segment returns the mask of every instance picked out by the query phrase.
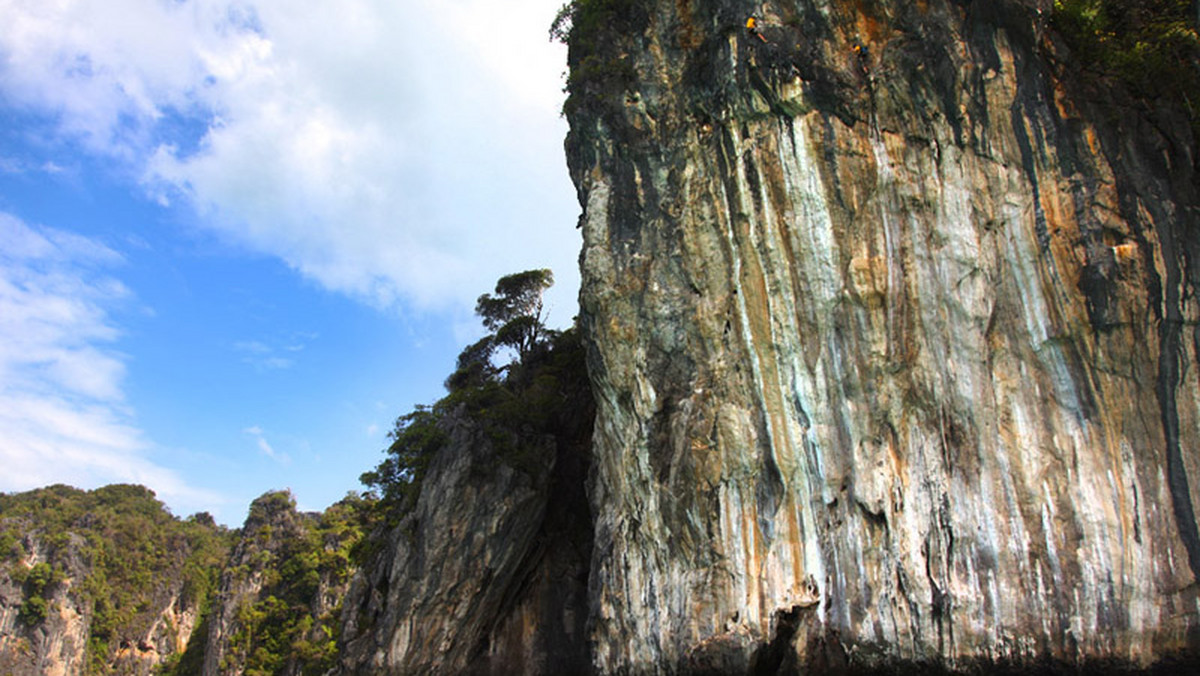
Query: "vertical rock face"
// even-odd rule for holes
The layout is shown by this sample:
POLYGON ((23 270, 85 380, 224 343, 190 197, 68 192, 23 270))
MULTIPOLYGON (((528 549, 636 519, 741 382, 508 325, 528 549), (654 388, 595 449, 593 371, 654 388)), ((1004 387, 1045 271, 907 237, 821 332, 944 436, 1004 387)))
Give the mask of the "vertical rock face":
POLYGON ((1060 76, 1045 55, 1061 51, 1046 23, 1047 3, 1000 1, 677 0, 636 3, 596 0, 611 13, 572 36, 569 162, 583 203, 582 310, 597 401, 591 499, 596 524, 590 586, 593 663, 601 672, 786 670, 793 667, 935 662, 960 669, 976 663, 1110 660, 1142 666, 1198 646, 1196 482, 1200 474, 1199 306, 1200 230, 1196 144, 1186 116, 1124 104, 1119 91, 1095 94, 1060 76), (762 39, 744 29, 748 13, 757 11, 762 39))
POLYGON ((581 413, 572 433, 560 437, 548 436, 519 448, 520 462, 497 450, 494 438, 468 416, 451 415, 444 423, 447 440, 434 457, 415 505, 380 542, 382 549, 353 581, 346 602, 339 674, 568 674, 586 672, 587 573, 590 554, 591 530, 583 491, 591 402, 580 401, 581 413))
MULTIPOLYGON (((21 615, 26 596, 24 583, 17 583, 9 570, 0 580, 0 673, 22 676, 27 675, 63 676, 83 673, 87 660, 87 647, 92 613, 88 603, 72 591, 87 577, 88 567, 79 555, 82 540, 76 534, 66 537, 65 549, 67 553, 61 557, 62 580, 47 592, 45 619, 35 627, 21 615)), ((50 559, 47 549, 37 537, 27 536, 21 546, 30 554, 18 563, 29 569, 50 559)))
MULTIPOLYGON (((255 639, 253 628, 255 605, 262 601, 265 589, 278 586, 278 570, 293 554, 288 545, 303 538, 315 521, 314 516, 296 511, 294 500, 286 492, 272 492, 259 497, 252 504, 240 538, 222 572, 218 591, 207 627, 202 672, 204 676, 236 675, 245 673, 255 639)), ((284 664, 290 672, 297 672, 295 665, 284 664)))
MULTIPOLYGON (((196 625, 200 608, 182 598, 180 581, 165 576, 155 581, 162 586, 162 593, 156 596, 157 604, 148 609, 145 620, 127 629, 110 654, 95 655, 95 646, 89 647, 96 625, 94 603, 83 591, 92 568, 80 554, 83 538, 71 533, 65 555, 60 548, 56 557, 64 574, 46 597, 46 614, 42 621, 33 626, 21 616, 24 590, 6 575, 0 583, 0 673, 10 676, 68 676, 91 673, 103 669, 110 673, 146 676, 157 673, 165 659, 183 651, 196 625)), ((33 554, 26 563, 30 566, 50 560, 41 544, 30 538, 33 554)))

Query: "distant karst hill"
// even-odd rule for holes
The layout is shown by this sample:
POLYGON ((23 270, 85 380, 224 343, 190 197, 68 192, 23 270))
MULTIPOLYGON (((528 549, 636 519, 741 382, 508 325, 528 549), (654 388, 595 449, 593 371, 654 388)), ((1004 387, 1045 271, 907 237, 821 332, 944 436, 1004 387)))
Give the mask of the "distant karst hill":
POLYGON ((237 532, 216 525, 206 513, 182 519, 172 516, 147 488, 115 484, 88 492, 61 485, 0 497, 0 673, 13 676, 51 674, 233 674, 324 673, 335 658, 339 603, 353 569, 351 549, 360 541, 369 503, 352 496, 319 514, 297 513, 293 498, 286 492, 270 492, 252 503, 245 526, 237 532))

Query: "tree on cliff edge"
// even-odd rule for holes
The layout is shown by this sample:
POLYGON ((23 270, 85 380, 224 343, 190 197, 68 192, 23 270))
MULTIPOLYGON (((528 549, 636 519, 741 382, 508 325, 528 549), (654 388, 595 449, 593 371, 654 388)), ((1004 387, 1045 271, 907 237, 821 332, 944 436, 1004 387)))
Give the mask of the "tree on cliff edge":
POLYGON ((473 386, 479 386, 520 364, 525 363, 533 352, 554 336, 545 326, 543 295, 554 283, 553 272, 548 269, 535 269, 503 276, 496 284, 493 294, 483 294, 477 299, 476 313, 491 333, 463 350, 459 355, 455 373, 450 376, 445 383, 448 390, 456 391, 473 386), (492 362, 496 352, 506 348, 513 351, 513 362, 497 368, 492 362))
POLYGON ((554 283, 553 274, 549 269, 537 269, 509 275, 502 277, 495 286, 495 296, 484 294, 477 299, 476 311, 487 329, 494 332, 494 341, 499 346, 512 348, 517 354, 517 361, 524 361, 545 333, 543 295, 554 283))
POLYGON ((1182 101, 1196 129, 1200 131, 1200 3, 1195 0, 1055 0, 1051 17, 1053 23, 1066 40, 1084 74, 1094 77, 1116 77, 1131 87, 1135 93, 1152 103, 1163 97, 1182 101))
POLYGON ((458 357, 456 371, 444 381, 449 394, 431 406, 418 406, 411 412, 397 418, 384 461, 359 477, 371 493, 381 498, 380 507, 395 514, 411 508, 416 502, 422 479, 434 455, 448 441, 443 421, 451 416, 466 416, 486 430, 497 451, 517 466, 522 464, 522 435, 550 433, 565 391, 586 378, 581 359, 571 358, 583 354, 575 332, 560 333, 545 327, 543 293, 553 285, 553 273, 546 268, 506 275, 497 282, 493 293, 479 296, 476 311, 489 334, 463 350, 458 357), (497 367, 494 361, 497 351, 511 350, 512 361, 497 367))

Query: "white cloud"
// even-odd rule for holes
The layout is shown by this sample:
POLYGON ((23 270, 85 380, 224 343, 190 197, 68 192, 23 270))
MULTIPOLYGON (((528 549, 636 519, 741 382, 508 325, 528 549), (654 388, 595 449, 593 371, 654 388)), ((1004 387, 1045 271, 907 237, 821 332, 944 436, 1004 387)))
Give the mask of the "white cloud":
POLYGON ((72 174, 72 170, 53 161, 46 161, 39 164, 32 164, 25 158, 18 157, 0 156, 0 174, 15 175, 24 175, 43 174, 54 177, 63 178, 72 174))
POLYGON ((291 0, 188 0, 181 2, 0 0, 0 12, 10 24, 0 35, 0 93, 27 107, 60 115, 61 131, 98 153, 127 160, 153 195, 193 205, 225 240, 277 257, 326 287, 385 307, 399 301, 423 308, 466 308, 502 274, 531 267, 552 266, 558 276, 556 321, 565 323, 574 309, 578 236, 573 227, 576 208, 561 153, 565 125, 558 116, 564 52, 547 40, 547 29, 561 0, 500 4, 483 0, 354 0, 306 4, 301 12, 291 0))
POLYGON ((240 361, 251 366, 258 372, 272 371, 288 369, 294 366, 296 362, 295 356, 304 351, 308 343, 320 337, 317 333, 301 331, 292 333, 277 340, 246 340, 238 341, 233 344, 233 350, 242 355, 240 361))
POLYGON ((289 456, 285 453, 278 453, 266 439, 264 430, 260 427, 256 425, 245 429, 244 428, 243 433, 253 438, 259 451, 271 459, 281 464, 290 464, 291 460, 289 456))
POLYGON ((146 484, 172 504, 198 507, 218 500, 217 496, 192 488, 174 473, 147 459, 148 444, 124 401, 122 382, 125 371, 124 357, 110 347, 121 333, 108 314, 112 305, 124 302, 130 293, 120 282, 106 275, 104 269, 121 263, 121 255, 94 240, 47 228, 34 228, 7 213, 0 214, 0 302, 0 467, 0 491, 26 490, 50 483, 68 483, 88 488, 118 481, 146 484))
MULTIPOLYGON (((241 361, 251 366, 258 372, 282 370, 291 368, 295 363, 294 359, 279 355, 274 347, 258 340, 249 340, 236 342, 233 349, 242 354, 241 361)), ((289 352, 297 352, 303 349, 303 345, 286 345, 280 349, 289 352)))
POLYGON ((223 7, 215 3, 182 3, 136 0, 114 0, 102 3, 73 0, 34 2, 22 0, 0 0, 0 12, 7 23, 0 46, 4 57, 0 85, 14 103, 52 111, 59 116, 64 131, 79 137, 92 150, 134 157, 140 149, 149 124, 161 117, 165 108, 184 108, 196 105, 205 74, 194 56, 217 47, 223 34, 235 35, 233 18, 219 15, 223 7), (192 28, 198 24, 213 25, 213 30, 198 33, 192 28))

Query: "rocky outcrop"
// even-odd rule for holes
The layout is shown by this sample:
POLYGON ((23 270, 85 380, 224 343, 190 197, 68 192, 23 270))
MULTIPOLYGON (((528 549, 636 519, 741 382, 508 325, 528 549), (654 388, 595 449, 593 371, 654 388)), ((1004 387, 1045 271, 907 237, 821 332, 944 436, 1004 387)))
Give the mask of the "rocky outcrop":
MULTIPOLYGON (((83 673, 87 657, 86 652, 91 620, 91 607, 72 589, 85 579, 88 568, 78 553, 83 543, 77 534, 66 537, 58 581, 40 591, 46 607, 43 621, 34 624, 23 610, 29 596, 25 579, 15 579, 11 572, 0 579, 0 674, 63 676, 83 673)), ((31 570, 39 564, 47 564, 50 553, 38 537, 28 535, 20 545, 28 555, 15 563, 20 569, 31 570)))
POLYGON ((196 604, 187 602, 177 590, 153 619, 149 627, 139 636, 134 639, 122 641, 111 660, 111 673, 123 674, 154 675, 161 674, 163 665, 170 659, 183 653, 198 628, 201 610, 196 604))
POLYGON ((597 408, 591 489, 595 534, 589 592, 594 667, 602 672, 777 673, 812 667, 932 664, 958 669, 991 664, 1150 664, 1200 647, 1196 476, 1200 478, 1200 305, 1200 202, 1194 129, 1177 108, 1135 105, 1119 89, 1088 90, 1058 66, 1065 50, 1047 23, 1049 3, 990 0, 855 1, 597 0, 585 3, 572 35, 569 163, 584 207, 581 302, 597 408), (749 13, 758 12, 761 39, 744 28, 749 13))
POLYGON ((233 676, 246 673, 270 673, 285 676, 326 672, 334 663, 341 605, 355 569, 350 552, 359 539, 363 504, 356 496, 349 496, 320 514, 298 512, 293 496, 286 491, 266 493, 252 503, 240 537, 222 571, 219 589, 207 620, 207 629, 202 644, 188 648, 202 656, 200 673, 209 676, 233 676))
POLYGON ((209 521, 203 524, 175 519, 145 487, 113 486, 86 492, 60 485, 21 494, 0 497, 0 673, 14 675, 74 675, 99 672, 145 676, 158 673, 165 661, 183 651, 196 628, 203 600, 203 573, 193 574, 199 566, 224 557, 218 529, 209 521))
POLYGON ((349 497, 322 515, 300 514, 286 492, 257 499, 229 561, 220 528, 171 518, 144 488, 112 487, 86 494, 62 486, 0 500, 0 673, 81 674, 88 659, 118 673, 238 673, 728 674, 1120 671, 1174 663, 1195 669, 1200 643, 1200 453, 1200 193, 1195 114, 1173 101, 1146 102, 1117 80, 1082 76, 1051 20, 1049 0, 576 0, 571 4, 568 161, 584 207, 581 306, 592 398, 581 383, 577 343, 562 361, 459 374, 435 416, 445 441, 390 477, 420 494, 379 524, 380 504, 349 497), (196 614, 213 576, 196 574, 192 592, 179 576, 187 561, 202 572, 223 568, 215 601, 199 627, 196 614), (122 584, 82 594, 85 580, 115 582, 122 584), (89 565, 125 563, 91 579, 89 565), (147 553, 132 566, 113 551, 147 553), (160 550, 145 534, 173 533, 160 550))
POLYGON ((207 629, 202 673, 206 676, 244 673, 247 659, 252 651, 254 619, 250 617, 254 606, 265 597, 264 588, 277 581, 279 567, 289 544, 303 537, 314 517, 296 511, 294 498, 286 492, 273 492, 262 495, 252 503, 239 540, 222 572, 220 583, 207 629))
POLYGON ((457 414, 442 420, 447 440, 432 460, 415 506, 380 540, 382 548, 350 588, 343 617, 344 639, 339 674, 442 674, 577 674, 587 670, 586 621, 586 583, 591 540, 591 526, 583 490, 590 425, 589 402, 580 400, 576 434, 523 440, 517 449, 500 450, 495 437, 470 416, 457 414))

